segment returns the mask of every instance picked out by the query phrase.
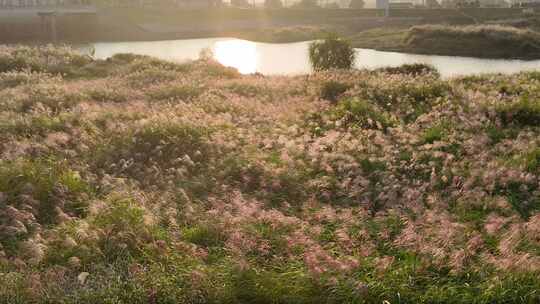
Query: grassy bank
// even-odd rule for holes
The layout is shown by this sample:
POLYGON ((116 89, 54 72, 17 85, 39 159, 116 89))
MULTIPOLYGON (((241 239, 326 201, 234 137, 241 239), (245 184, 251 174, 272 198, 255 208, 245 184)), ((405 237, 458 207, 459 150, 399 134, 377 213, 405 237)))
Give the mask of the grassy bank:
POLYGON ((492 25, 457 27, 451 27, 436 25, 428 26, 416 26, 411 28, 407 34, 405 43, 407 48, 422 50, 429 50, 429 52, 438 53, 448 55, 458 55, 462 54, 467 56, 484 57, 517 58, 538 58, 540 51, 540 33, 525 29, 521 29, 510 27, 492 25))
POLYGON ((424 54, 489 58, 536 59, 540 58, 540 33, 526 28, 518 28, 511 26, 489 25, 450 26, 442 25, 421 25, 405 29, 401 28, 387 29, 375 29, 353 34, 350 39, 356 47, 424 54))
MULTIPOLYGON (((430 10, 426 9, 394 10, 389 18, 383 18, 383 10, 369 9, 362 10, 332 9, 279 9, 275 10, 255 9, 237 9, 233 8, 206 10, 182 10, 164 7, 140 8, 100 8, 96 16, 85 18, 67 15, 58 17, 58 36, 61 42, 78 43, 101 41, 144 41, 220 37, 235 37, 264 42, 284 43, 319 39, 329 32, 335 32, 350 39, 355 47, 415 53, 496 58, 540 59, 539 51, 538 16, 523 15, 520 9, 472 9, 456 10, 448 9, 430 10), (509 25, 522 27, 518 29, 509 25), (492 23, 504 24, 499 26, 492 23)), ((35 12, 31 14, 26 10, 8 11, 9 19, 3 11, 4 18, 0 18, 1 43, 34 43, 45 38, 40 21, 35 12)))
POLYGON ((136 24, 157 25, 146 31, 140 31, 131 35, 135 39, 162 39, 167 37, 182 38, 203 38, 211 36, 220 36, 235 37, 257 41, 279 43, 312 40, 321 38, 328 32, 335 32, 350 39, 355 47, 424 54, 494 58, 540 59, 540 35, 536 30, 537 21, 535 16, 522 16, 519 10, 491 10, 487 9, 455 10, 396 10, 391 14, 392 18, 381 18, 381 10, 242 10, 228 9, 224 10, 187 12, 152 10, 143 12, 138 10, 115 10, 107 13, 103 22, 112 24, 120 20, 126 20, 125 28, 116 33, 112 31, 102 31, 114 35, 122 35, 137 28, 136 24), (519 24, 527 24, 520 28, 511 26, 487 24, 514 20, 521 17, 519 24))
POLYGON ((282 43, 313 40, 320 39, 327 36, 331 31, 347 38, 354 47, 390 51, 420 54, 475 57, 482 58, 518 59, 532 60, 540 58, 540 33, 526 28, 518 28, 513 26, 491 25, 450 26, 444 25, 418 25, 413 27, 401 26, 379 27, 359 31, 343 26, 298 26, 271 28, 263 30, 253 30, 222 33, 218 36, 235 37, 255 41, 275 43, 282 43))
POLYGON ((93 60, 59 48, 0 47, 0 303, 471 303, 537 303, 540 299, 540 114, 538 73, 441 80, 435 73, 415 67, 374 71, 329 72, 295 77, 243 76, 214 62, 198 61, 179 65, 141 56, 117 55, 106 61, 93 60))

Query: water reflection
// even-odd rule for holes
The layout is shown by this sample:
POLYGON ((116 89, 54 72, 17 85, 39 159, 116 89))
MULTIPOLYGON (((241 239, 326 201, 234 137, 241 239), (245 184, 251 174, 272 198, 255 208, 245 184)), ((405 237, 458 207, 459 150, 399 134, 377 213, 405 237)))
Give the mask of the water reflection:
POLYGON ((447 78, 457 76, 491 73, 501 73, 508 74, 523 71, 540 70, 540 60, 527 61, 521 60, 487 59, 464 57, 421 55, 391 52, 384 52, 367 49, 357 49, 357 58, 356 67, 361 68, 372 69, 391 66, 394 67, 405 64, 418 63, 423 63, 432 65, 438 69, 443 78, 447 78))
MULTIPOLYGON (((93 45, 96 57, 103 59, 118 53, 132 53, 152 56, 163 59, 179 62, 196 59, 202 49, 213 49, 216 60, 225 65, 236 68, 242 73, 246 74, 258 72, 266 75, 289 74, 305 74, 311 71, 308 59, 308 50, 309 42, 278 44, 257 43, 243 40, 226 38, 214 38, 210 39, 199 39, 143 42, 127 42, 97 43, 93 45)), ((388 66, 397 66, 408 63, 426 63, 434 65, 439 71, 443 77, 484 73, 513 73, 526 70, 540 70, 540 60, 531 61, 511 60, 494 60, 473 58, 442 56, 418 55, 362 49, 357 49, 357 57, 356 67, 371 69, 388 66)))

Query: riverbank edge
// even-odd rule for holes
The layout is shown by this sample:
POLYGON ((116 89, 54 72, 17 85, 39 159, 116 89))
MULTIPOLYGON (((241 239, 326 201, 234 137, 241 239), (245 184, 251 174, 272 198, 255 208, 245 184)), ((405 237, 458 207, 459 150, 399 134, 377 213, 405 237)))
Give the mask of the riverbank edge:
MULTIPOLYGON (((495 49, 488 50, 484 49, 472 52, 467 49, 463 49, 463 52, 459 52, 442 49, 430 49, 409 47, 404 45, 400 46, 387 46, 383 44, 374 44, 361 39, 352 39, 345 37, 350 40, 353 47, 359 49, 369 49, 379 51, 388 52, 403 53, 419 55, 448 56, 455 57, 465 57, 486 59, 515 60, 529 61, 540 60, 540 53, 535 56, 524 56, 505 53, 503 50, 495 49)), ((297 39, 283 40, 278 38, 274 39, 257 39, 257 34, 250 32, 235 32, 233 33, 204 33, 178 34, 165 37, 161 36, 155 39, 138 39, 120 40, 122 42, 145 42, 169 40, 225 38, 240 39, 260 43, 282 44, 293 43, 298 43, 316 40, 322 38, 324 34, 314 35, 307 39, 297 39)), ((117 40, 102 40, 98 42, 120 42, 117 40)), ((70 42, 63 42, 69 45, 70 42)))

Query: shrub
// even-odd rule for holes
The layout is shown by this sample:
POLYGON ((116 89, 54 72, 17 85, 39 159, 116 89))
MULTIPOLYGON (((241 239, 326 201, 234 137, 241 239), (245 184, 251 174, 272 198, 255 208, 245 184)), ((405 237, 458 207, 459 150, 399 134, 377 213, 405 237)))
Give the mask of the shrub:
POLYGON ((79 116, 70 114, 62 113, 63 114, 52 116, 47 114, 29 115, 15 119, 12 119, 4 121, 0 121, 0 134, 4 133, 9 134, 26 137, 36 136, 34 135, 44 136, 48 133, 53 132, 68 132, 74 126, 80 125, 79 116))
POLYGON ((84 66, 92 62, 91 58, 87 56, 79 54, 68 47, 61 47, 63 48, 48 46, 31 47, 27 46, 19 46, 15 47, 0 47, 0 72, 19 71, 26 70, 34 72, 43 72, 53 74, 58 74, 70 76, 75 74, 84 66))
POLYGON ((211 62, 206 62, 201 66, 196 67, 199 68, 201 73, 214 77, 219 77, 229 79, 237 78, 241 75, 238 71, 237 69, 230 67, 226 67, 216 62, 210 61, 211 62))
POLYGON ((227 86, 227 89, 236 94, 245 97, 254 97, 263 95, 269 91, 265 88, 262 88, 258 86, 245 83, 234 83, 227 86))
POLYGON ((514 128, 502 128, 498 125, 492 122, 489 122, 484 128, 484 129, 492 144, 496 144, 500 142, 504 139, 510 138, 514 138, 518 135, 519 131, 518 129, 514 128))
MULTIPOLYGON (((495 192, 496 194, 505 196, 508 202, 522 218, 527 219, 536 213, 540 210, 540 198, 534 194, 538 189, 537 185, 515 181, 505 183, 498 183, 495 188, 495 192)), ((530 163, 525 166, 535 165, 530 163)), ((529 161, 526 158, 525 161, 529 161)))
POLYGON ((338 122, 341 127, 354 128, 381 129, 385 129, 393 125, 392 120, 388 114, 380 110, 374 105, 364 100, 353 99, 349 99, 339 103, 335 108, 330 111, 331 120, 338 122))
POLYGON ((496 110, 500 119, 501 119, 505 125, 512 124, 526 126, 540 126, 540 101, 536 99, 531 99, 526 96, 519 99, 519 101, 510 103, 505 103, 496 107, 496 110))
POLYGON ((398 67, 389 67, 381 69, 384 72, 392 74, 402 74, 414 76, 420 75, 429 74, 440 76, 440 75, 436 68, 431 65, 420 63, 414 64, 408 64, 402 65, 398 67))
POLYGON ((177 100, 188 101, 198 97, 199 95, 203 93, 203 88, 189 85, 168 85, 164 86, 158 87, 150 91, 148 95, 151 99, 160 101, 165 100, 177 100))
POLYGON ((150 214, 135 201, 129 198, 112 198, 107 207, 102 210, 95 217, 91 219, 91 224, 105 232, 105 235, 97 242, 101 250, 108 259, 112 260, 123 255, 134 256, 144 253, 144 245, 148 244, 153 240, 160 238, 159 227, 152 222, 150 214))
POLYGON ((103 87, 93 88, 87 92, 88 96, 93 100, 100 102, 113 102, 118 103, 127 101, 129 94, 128 90, 124 87, 120 86, 110 87, 107 86, 103 87))
POLYGON ((540 148, 536 148, 531 150, 525 154, 523 158, 525 165, 526 170, 532 173, 536 173, 540 172, 540 148))
POLYGON ((351 44, 346 40, 340 38, 335 35, 330 35, 321 41, 316 41, 311 44, 309 48, 309 57, 313 70, 318 71, 333 69, 350 69, 353 67, 355 60, 355 51, 351 44))
POLYGON ((303 271, 298 266, 293 264, 287 269, 274 269, 270 270, 260 269, 252 269, 236 271, 231 274, 232 283, 230 292, 234 297, 236 303, 299 303, 297 304, 332 302, 325 299, 324 291, 319 288, 309 277, 302 275, 303 271))
POLYGON ((10 72, 0 73, 0 90, 8 88, 11 88, 26 84, 30 85, 31 84, 33 85, 41 82, 48 81, 54 77, 49 74, 26 71, 14 71, 10 72))
POLYGON ((64 211, 77 215, 82 215, 86 212, 85 207, 87 203, 83 198, 82 193, 91 194, 91 187, 79 176, 77 172, 70 170, 65 163, 57 163, 53 160, 36 160, 32 161, 24 160, 18 161, 0 162, 0 191, 8 194, 9 201, 18 201, 17 196, 21 194, 31 195, 40 202, 37 219, 40 223, 44 224, 55 223, 57 215, 54 210, 56 206, 64 207, 64 211))
POLYGON ((79 92, 73 91, 64 86, 54 83, 44 83, 31 86, 30 85, 26 91, 26 96, 21 99, 19 103, 20 111, 27 112, 33 109, 37 106, 44 106, 52 111, 56 113, 65 109, 70 109, 85 98, 85 95, 79 92))
POLYGON ((440 123, 425 130, 423 134, 422 135, 422 141, 423 143, 432 144, 436 141, 440 141, 441 140, 446 136, 447 132, 448 125, 445 123, 440 123))
POLYGON ((123 63, 123 64, 127 63, 131 63, 135 61, 136 60, 147 58, 146 56, 139 55, 127 53, 120 53, 112 56, 109 60, 110 61, 119 63, 123 63))
POLYGON ((375 76, 376 82, 368 80, 355 83, 354 87, 347 92, 347 96, 353 96, 359 99, 368 100, 382 109, 391 113, 400 119, 407 123, 415 121, 421 115, 427 113, 432 110, 434 106, 445 102, 452 97, 454 89, 448 82, 435 78, 430 75, 421 75, 415 78, 406 76, 392 77, 381 77, 380 74, 370 74, 370 75, 375 76))
POLYGON ((129 54, 127 55, 120 55, 113 56, 110 61, 119 65, 123 65, 123 62, 127 60, 130 63, 127 67, 128 72, 134 72, 143 71, 149 69, 157 69, 169 71, 182 72, 186 72, 190 70, 191 66, 188 64, 179 64, 146 56, 134 55, 129 54))
POLYGON ((157 84, 166 82, 170 82, 174 80, 178 77, 178 72, 170 70, 165 70, 158 67, 151 67, 149 68, 131 73, 126 76, 127 84, 131 87, 137 89, 157 84))
POLYGON ((351 86, 348 84, 343 83, 335 81, 329 81, 324 83, 321 89, 320 98, 334 102, 336 102, 337 101, 339 96, 346 92, 351 86))
POLYGON ((226 239, 222 231, 219 230, 219 228, 214 226, 210 223, 206 223, 203 225, 199 225, 187 228, 186 228, 181 232, 185 240, 194 244, 205 247, 214 247, 222 245, 226 239))
MULTIPOLYGON (((166 123, 151 122, 142 126, 110 135, 109 143, 102 143, 90 157, 95 166, 102 168, 113 174, 120 174, 137 180, 144 184, 156 182, 146 179, 150 171, 160 177, 161 182, 166 183, 165 176, 172 176, 170 171, 181 166, 185 168, 192 178, 207 166, 211 151, 211 146, 205 141, 209 130, 184 124, 165 122, 166 123)), ((179 182, 191 185, 189 181, 180 180, 179 182)))

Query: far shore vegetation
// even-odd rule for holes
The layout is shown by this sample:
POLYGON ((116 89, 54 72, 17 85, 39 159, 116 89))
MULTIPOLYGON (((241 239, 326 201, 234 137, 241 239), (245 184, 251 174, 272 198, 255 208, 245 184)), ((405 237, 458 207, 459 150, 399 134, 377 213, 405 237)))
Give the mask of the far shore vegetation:
MULTIPOLYGON (((525 59, 540 59, 540 33, 529 29, 523 29, 511 26, 495 25, 473 25, 461 26, 439 25, 421 25, 408 28, 377 28, 352 34, 346 36, 353 47, 389 51, 424 54, 489 58, 525 59)), ((271 29, 259 32, 242 32, 236 33, 237 37, 258 41, 280 43, 323 39, 330 31, 319 27, 289 27, 287 28, 271 29)), ((342 29, 334 28, 335 32, 346 35, 342 29)))
MULTIPOLYGON (((247 9, 229 8, 202 10, 185 10, 156 7, 141 8, 127 7, 108 7, 99 9, 96 26, 90 30, 83 30, 81 23, 68 20, 63 20, 64 29, 60 34, 61 41, 66 43, 102 41, 162 40, 219 37, 233 37, 261 42, 284 43, 323 39, 330 31, 348 39, 353 47, 412 53, 465 56, 491 58, 540 59, 540 45, 539 41, 540 17, 536 14, 524 14, 520 9, 463 9, 459 10, 437 9, 392 10, 389 18, 384 18, 384 10, 368 9, 333 9, 275 8, 273 3, 269 9, 247 9)), ((15 43, 34 42, 34 36, 13 30, 26 22, 7 17, 0 20, 0 29, 13 29, 0 34, 0 42, 15 43)), ((35 19, 27 24, 40 24, 35 19)))

